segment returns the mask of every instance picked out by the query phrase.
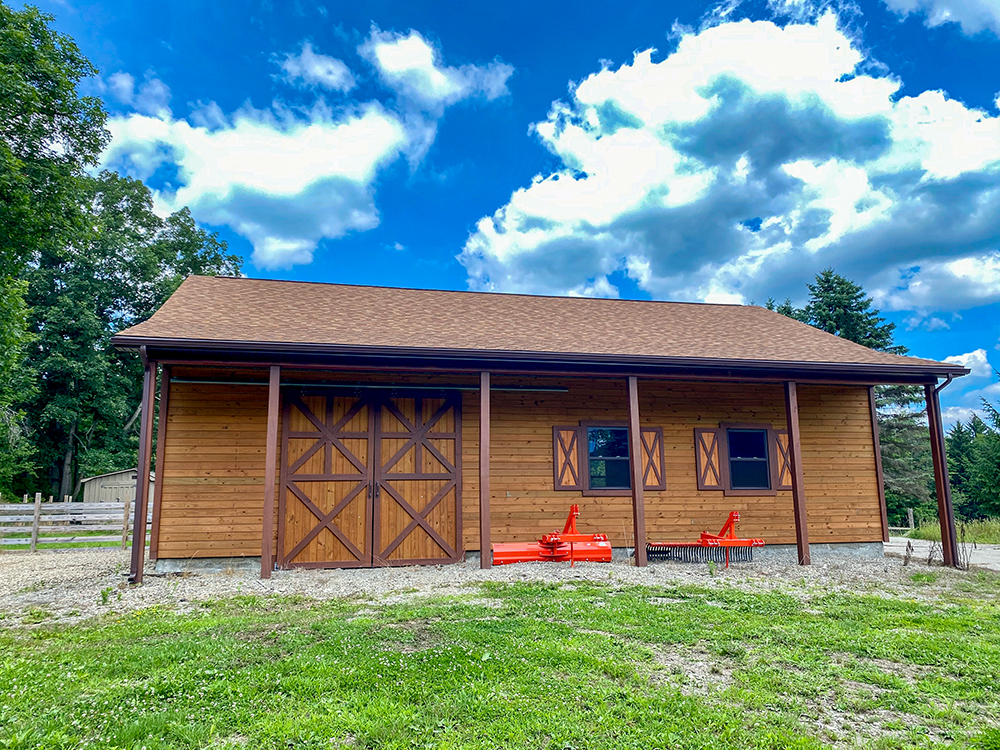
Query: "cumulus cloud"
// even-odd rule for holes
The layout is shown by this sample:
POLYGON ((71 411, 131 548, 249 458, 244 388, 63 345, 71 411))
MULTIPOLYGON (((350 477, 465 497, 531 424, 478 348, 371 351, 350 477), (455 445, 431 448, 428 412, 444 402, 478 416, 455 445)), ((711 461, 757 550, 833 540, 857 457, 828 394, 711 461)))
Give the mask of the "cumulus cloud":
MULTIPOLYGON (((215 102, 198 102, 186 118, 175 118, 169 109, 170 90, 150 73, 137 89, 134 78, 125 72, 109 77, 104 90, 135 111, 110 117, 111 142, 102 156, 102 165, 147 180, 159 176, 154 194, 157 210, 166 213, 188 205, 198 222, 230 227, 253 243, 253 263, 265 269, 283 268, 311 262, 319 241, 374 228, 381 221, 374 194, 379 172, 404 155, 413 163, 428 149, 445 106, 471 96, 497 97, 496 85, 486 82, 494 65, 453 68, 442 65, 440 51, 433 49, 431 70, 463 83, 460 88, 439 96, 433 112, 398 106, 399 90, 389 104, 376 100, 342 102, 335 111, 320 94, 310 107, 292 109, 277 99, 268 108, 258 109, 249 104, 228 114, 215 102)), ((346 93, 354 87, 354 76, 341 61, 321 54, 306 41, 298 54, 286 55, 279 63, 289 84, 346 93)), ((411 80, 397 64, 398 81, 411 80)), ((398 39, 423 40, 415 31, 398 39)))
POLYGON ((373 27, 369 37, 359 49, 359 53, 375 67, 381 80, 409 104, 430 112, 439 112, 445 106, 467 98, 476 97, 492 100, 508 94, 507 81, 514 71, 512 66, 497 60, 482 66, 469 64, 456 67, 443 65, 441 52, 414 30, 402 34, 373 27))
POLYGON ((322 88, 333 91, 346 92, 354 88, 356 84, 354 77, 347 65, 341 60, 318 53, 309 41, 305 41, 298 54, 288 54, 278 63, 290 83, 322 88))
POLYGON ((886 0, 887 7, 904 17, 910 14, 924 14, 926 26, 934 27, 949 23, 957 23, 965 34, 973 35, 987 29, 1000 35, 1000 0, 886 0))
POLYGON ((829 12, 814 21, 781 26, 765 21, 718 22, 700 31, 682 32, 676 50, 657 63, 651 50, 637 53, 632 63, 597 71, 572 88, 569 102, 555 101, 547 118, 533 126, 533 132, 562 164, 555 172, 537 176, 492 215, 479 220, 460 256, 474 289, 615 296, 614 274, 623 274, 656 298, 741 302, 795 294, 816 271, 828 265, 869 285, 877 277, 882 297, 901 301, 921 276, 948 266, 950 288, 931 288, 920 304, 926 308, 951 307, 970 293, 985 302, 1000 299, 1000 290, 981 271, 991 268, 1000 242, 1000 120, 934 92, 899 98, 900 80, 874 73, 859 45, 839 28, 837 16, 829 12))
POLYGON ((987 359, 987 353, 985 349, 978 349, 974 351, 964 354, 946 357, 944 361, 946 362, 959 364, 970 369, 970 378, 988 378, 993 374, 993 369, 987 359))

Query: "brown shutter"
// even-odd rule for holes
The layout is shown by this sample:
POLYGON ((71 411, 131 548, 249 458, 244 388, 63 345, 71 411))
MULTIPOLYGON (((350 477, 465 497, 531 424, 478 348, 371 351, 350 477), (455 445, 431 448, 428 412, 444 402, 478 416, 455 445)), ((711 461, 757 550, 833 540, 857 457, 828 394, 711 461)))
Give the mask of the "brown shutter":
POLYGON ((792 490, 791 468, 790 464, 788 435, 787 430, 771 430, 773 451, 772 467, 774 480, 774 489, 779 490, 792 490))
POLYGON ((659 427, 641 427, 640 434, 643 484, 645 490, 661 491, 666 489, 666 484, 664 466, 664 452, 663 429, 659 427))
POLYGON ((581 468, 582 443, 581 434, 583 430, 580 426, 553 426, 554 490, 583 490, 583 478, 581 468))
POLYGON ((696 457, 697 485, 699 490, 725 490, 722 467, 722 429, 712 428, 696 428, 694 432, 696 457))

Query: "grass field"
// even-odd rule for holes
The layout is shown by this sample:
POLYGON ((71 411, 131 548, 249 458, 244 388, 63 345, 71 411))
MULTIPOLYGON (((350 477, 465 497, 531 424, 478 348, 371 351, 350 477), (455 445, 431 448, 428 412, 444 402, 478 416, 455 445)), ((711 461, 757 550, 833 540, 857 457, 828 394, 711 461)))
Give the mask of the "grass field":
MULTIPOLYGON (((365 602, 240 597, 199 605, 187 613, 154 608, 71 626, 47 625, 44 610, 22 614, 23 622, 41 625, 0 629, 0 748, 251 748, 258 750, 321 748, 812 748, 825 746, 899 748, 953 745, 1000 749, 1000 607, 1000 577, 976 572, 938 603, 828 593, 804 600, 793 593, 748 593, 732 588, 611 588, 596 584, 489 584, 463 597, 377 607, 365 602)), ((935 580, 933 572, 912 575, 914 593, 935 580)))
MULTIPOLYGON (((1000 519, 988 519, 966 522, 958 522, 960 540, 968 543, 991 544, 1000 544, 1000 519)), ((907 537, 927 540, 940 541, 941 537, 940 525, 936 522, 933 523, 924 523, 907 533, 907 537)))

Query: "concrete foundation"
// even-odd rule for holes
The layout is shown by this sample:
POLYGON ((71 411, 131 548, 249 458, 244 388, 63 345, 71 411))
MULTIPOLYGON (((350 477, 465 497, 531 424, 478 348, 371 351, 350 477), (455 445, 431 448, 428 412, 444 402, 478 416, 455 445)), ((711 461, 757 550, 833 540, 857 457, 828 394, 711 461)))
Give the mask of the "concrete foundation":
MULTIPOLYGON (((883 541, 876 542, 842 543, 810 543, 810 553, 813 561, 818 562, 850 558, 881 559, 885 557, 883 541)), ((768 562, 793 563, 798 562, 798 555, 797 546, 793 544, 783 544, 779 545, 768 545, 754 550, 754 561, 768 562)))
POLYGON ((260 556, 256 557, 238 557, 167 559, 160 559, 155 562, 155 574, 180 574, 185 573, 208 574, 217 574, 231 572, 260 572, 260 556))

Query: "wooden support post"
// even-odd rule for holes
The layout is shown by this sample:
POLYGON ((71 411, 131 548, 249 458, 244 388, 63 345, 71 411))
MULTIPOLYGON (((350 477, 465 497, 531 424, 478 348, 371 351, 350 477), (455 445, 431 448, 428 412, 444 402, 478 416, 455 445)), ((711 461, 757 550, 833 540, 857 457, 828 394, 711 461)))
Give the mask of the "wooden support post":
POLYGON ((804 490, 804 478, 801 460, 801 443, 796 382, 786 380, 785 385, 786 418, 788 437, 789 460, 791 472, 793 505, 799 565, 811 565, 811 558, 809 546, 808 524, 804 490))
POLYGON ((36 492, 34 500, 34 510, 30 542, 30 550, 32 553, 36 552, 39 529, 40 513, 42 498, 41 492, 36 492))
POLYGON ((145 346, 141 346, 140 353, 144 366, 144 372, 141 407, 136 486, 136 495, 132 541, 131 565, 129 579, 129 584, 142 584, 146 542, 146 531, 151 451, 152 447, 153 407, 155 380, 155 363, 150 362, 146 356, 145 346))
POLYGON ((912 508, 907 508, 906 511, 908 526, 911 530, 915 528, 915 523, 914 512, 912 508))
POLYGON ((123 521, 121 543, 121 549, 124 550, 127 548, 128 536, 128 524, 130 516, 131 504, 131 498, 126 498, 124 505, 123 521))
POLYGON ((492 568, 491 529, 490 491, 490 398, 491 378, 489 372, 480 372, 480 432, 479 436, 480 454, 479 458, 480 478, 479 496, 480 534, 480 559, 481 569, 492 568))
POLYGON ((630 460, 635 560, 635 566, 645 568, 647 564, 646 545, 646 533, 644 509, 644 483, 642 467, 642 451, 639 415, 637 380, 636 376, 628 376, 627 381, 629 456, 630 460))
POLYGON ((149 556, 150 560, 156 560, 158 556, 158 542, 164 475, 163 467, 165 459, 166 431, 168 422, 169 400, 169 393, 171 374, 171 365, 163 365, 160 369, 160 395, 158 409, 157 441, 155 459, 155 479, 153 484, 152 505, 152 515, 150 531, 149 556))
POLYGON ((944 565, 948 567, 957 567, 960 562, 958 551, 957 536, 946 456, 943 422, 937 388, 931 385, 925 385, 925 393, 938 508, 939 521, 941 529, 942 547, 944 565))
POLYGON ((277 452, 280 392, 280 366, 275 365, 270 367, 269 376, 264 488, 261 558, 261 579, 269 579, 274 565, 273 543, 274 531, 274 517, 277 452))
POLYGON ((870 386, 868 390, 869 396, 870 416, 873 440, 878 495, 880 508, 883 542, 889 543, 889 531, 883 469, 881 455, 879 429, 874 386, 870 386))

